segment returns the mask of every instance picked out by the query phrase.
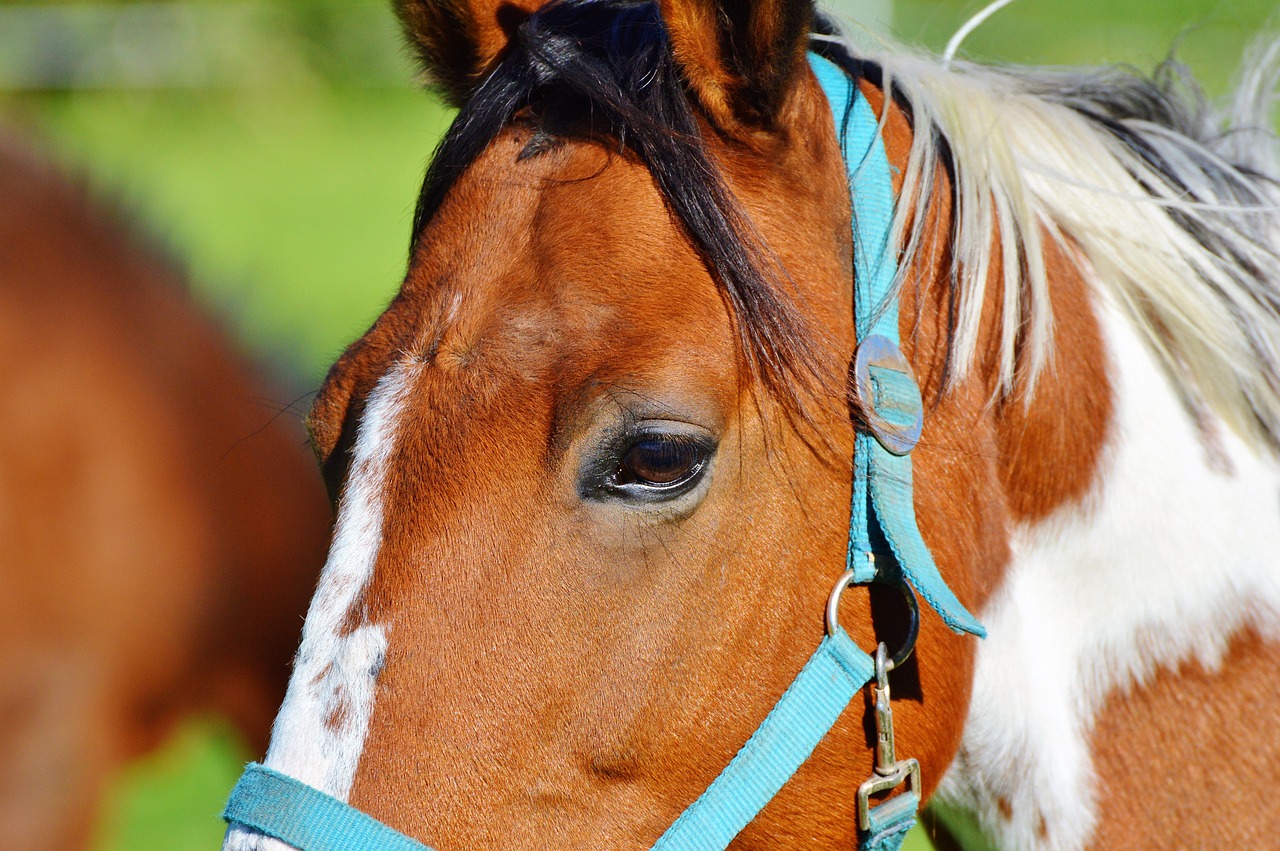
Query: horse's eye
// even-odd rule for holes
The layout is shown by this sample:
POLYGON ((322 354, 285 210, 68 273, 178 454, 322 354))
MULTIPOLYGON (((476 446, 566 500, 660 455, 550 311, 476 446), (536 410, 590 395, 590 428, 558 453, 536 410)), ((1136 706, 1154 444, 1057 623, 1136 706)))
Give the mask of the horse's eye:
POLYGON ((613 477, 612 483, 617 486, 636 485, 653 489, 671 489, 687 483, 699 473, 705 465, 708 455, 707 450, 696 441, 673 435, 654 435, 641 438, 627 449, 613 477))

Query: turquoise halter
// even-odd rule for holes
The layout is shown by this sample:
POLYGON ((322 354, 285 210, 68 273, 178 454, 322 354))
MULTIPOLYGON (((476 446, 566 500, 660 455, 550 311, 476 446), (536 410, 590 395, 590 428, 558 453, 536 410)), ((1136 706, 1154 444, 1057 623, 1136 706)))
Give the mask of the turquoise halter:
MULTIPOLYGON (((918 387, 898 347, 898 313, 894 283, 897 265, 891 238, 894 199, 890 168, 874 113, 851 79, 830 61, 811 52, 809 62, 824 91, 836 120, 852 201, 858 351, 855 364, 858 393, 868 413, 868 427, 856 434, 847 569, 836 585, 828 605, 827 635, 756 731, 704 793, 686 809, 653 846, 653 851, 722 851, 787 782, 832 727, 854 696, 869 682, 876 679, 877 771, 858 791, 862 851, 897 851, 915 818, 919 802, 919 767, 915 760, 896 760, 886 674, 892 666, 881 644, 875 659, 859 649, 837 622, 839 594, 850 584, 909 583, 953 630, 984 636, 986 632, 947 587, 918 531, 914 516, 910 452, 921 434, 923 407, 918 387), (873 807, 869 797, 906 783, 909 789, 873 807)), ((222 817, 306 851, 430 851, 426 847, 339 800, 262 765, 250 764, 232 792, 222 817)))

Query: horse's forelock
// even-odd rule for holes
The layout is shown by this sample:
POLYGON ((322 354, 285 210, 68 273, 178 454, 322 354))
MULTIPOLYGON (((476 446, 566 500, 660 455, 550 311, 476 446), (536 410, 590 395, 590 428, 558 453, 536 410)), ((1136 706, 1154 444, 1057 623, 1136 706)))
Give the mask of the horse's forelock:
POLYGON ((795 289, 784 269, 727 186, 708 151, 685 79, 674 57, 657 3, 623 0, 555 0, 521 23, 512 49, 466 103, 440 145, 427 172, 416 209, 410 263, 427 228, 459 176, 517 115, 531 115, 538 144, 525 150, 522 157, 546 148, 549 140, 568 135, 609 136, 639 158, 652 173, 663 198, 720 287, 738 332, 741 356, 751 375, 800 422, 811 422, 808 401, 827 392, 820 335, 806 324, 791 300, 795 289))

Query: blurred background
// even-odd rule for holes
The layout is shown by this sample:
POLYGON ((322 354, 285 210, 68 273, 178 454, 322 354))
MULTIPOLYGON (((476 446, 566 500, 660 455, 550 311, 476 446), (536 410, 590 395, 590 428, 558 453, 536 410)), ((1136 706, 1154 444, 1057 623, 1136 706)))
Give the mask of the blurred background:
MULTIPOLYGON (((329 363, 367 327, 393 293, 402 275, 414 201, 426 161, 452 116, 432 95, 421 92, 385 0, 194 0, 139 2, 5 2, 0 5, 0 122, 23 131, 98 193, 121 205, 188 266, 200 302, 226 323, 243 346, 305 390, 317 388, 329 363)), ((993 17, 966 41, 961 55, 987 60, 1054 64, 1120 62, 1149 70, 1176 46, 1178 57, 1194 68, 1211 94, 1224 93, 1243 49, 1276 12, 1276 0, 1021 0, 993 17)), ((159 749, 116 776, 93 843, 101 851, 216 848, 223 830, 217 814, 248 753, 226 721, 211 716, 188 719, 159 749)), ((960 25, 984 5, 978 0, 834 0, 833 11, 863 27, 939 51, 960 25)))

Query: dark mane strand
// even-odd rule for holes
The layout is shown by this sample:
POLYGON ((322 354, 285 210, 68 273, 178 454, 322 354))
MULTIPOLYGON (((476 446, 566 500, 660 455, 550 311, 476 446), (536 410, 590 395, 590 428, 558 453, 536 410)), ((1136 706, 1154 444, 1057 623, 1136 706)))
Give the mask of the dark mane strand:
MULTIPOLYGON (((804 401, 823 386, 816 344, 788 297, 790 281, 711 162, 684 82, 674 60, 657 3, 637 0, 554 0, 523 22, 509 52, 463 107, 441 143, 428 170, 415 212, 411 257, 424 229, 459 176, 523 108, 560 119, 569 114, 603 119, 619 144, 634 152, 650 171, 665 201, 709 269, 729 307, 746 365, 767 390, 803 421, 811 422, 804 401)), ((563 121, 546 121, 539 132, 554 133, 563 121)))

